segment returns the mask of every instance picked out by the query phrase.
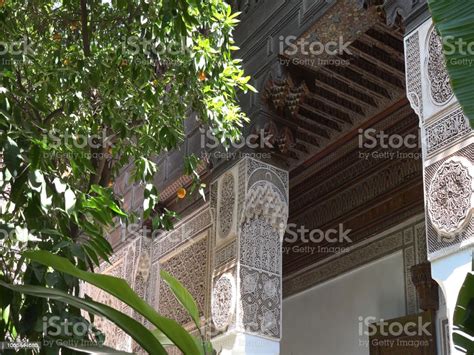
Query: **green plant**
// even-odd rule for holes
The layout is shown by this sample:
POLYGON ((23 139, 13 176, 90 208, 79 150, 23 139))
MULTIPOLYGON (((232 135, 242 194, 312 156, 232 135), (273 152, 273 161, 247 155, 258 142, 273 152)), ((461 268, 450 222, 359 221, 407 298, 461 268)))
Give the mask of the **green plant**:
MULTIPOLYGON (((125 280, 113 276, 97 274, 82 270, 76 267, 67 259, 45 251, 38 250, 25 252, 24 255, 29 261, 34 262, 84 281, 101 289, 123 302, 151 323, 157 329, 149 330, 139 322, 129 316, 110 307, 87 298, 82 298, 70 294, 62 290, 34 285, 13 285, 0 281, 0 285, 4 288, 1 295, 7 295, 5 289, 25 295, 46 299, 61 303, 68 307, 73 307, 84 310, 94 315, 104 317, 110 320, 132 337, 140 346, 150 354, 167 354, 163 345, 175 345, 185 354, 195 355, 200 354, 213 354, 211 343, 204 340, 203 335, 199 338, 193 337, 180 325, 174 321, 161 316, 132 290, 125 280)), ((197 329, 202 329, 197 304, 191 295, 179 282, 166 272, 162 272, 161 275, 163 279, 169 286, 175 296, 193 320, 197 329)), ((89 350, 80 346, 73 346, 74 349, 89 350)), ((97 344, 96 348, 100 348, 100 344, 97 344)))
POLYGON ((470 338, 474 337, 474 273, 468 273, 459 292, 453 317, 453 339, 456 349, 460 350, 468 354, 474 354, 474 341, 470 338))
POLYGON ((444 53, 446 58, 446 65, 451 81, 451 85, 456 96, 470 122, 471 127, 474 127, 474 89, 472 78, 474 75, 474 3, 470 1, 436 0, 428 0, 429 7, 431 12, 433 21, 438 32, 443 40, 444 53))
MULTIPOLYGON (((232 31, 238 20, 224 0, 133 0, 38 0, 18 1, 0 1, 0 280, 6 284, 48 288, 74 296, 79 296, 78 278, 58 270, 49 270, 43 263, 25 262, 24 251, 39 249, 64 257, 80 270, 90 270, 111 255, 112 249, 105 236, 107 229, 119 222, 126 223, 135 222, 139 217, 122 209, 122 199, 114 193, 113 185, 120 172, 131 166, 130 184, 140 184, 144 191, 143 216, 139 223, 152 219, 155 228, 171 229, 175 213, 158 207, 160 193, 152 183, 157 169, 154 157, 179 147, 185 136, 184 120, 192 113, 222 141, 236 138, 246 117, 239 107, 236 97, 238 92, 252 90, 238 60, 233 58, 234 45, 232 31)), ((56 315, 64 319, 83 321, 80 311, 63 303, 15 294, 2 296, 0 338, 42 340, 41 321, 43 316, 56 315)), ((194 155, 185 158, 184 173, 190 175, 198 183, 198 160, 194 155)))

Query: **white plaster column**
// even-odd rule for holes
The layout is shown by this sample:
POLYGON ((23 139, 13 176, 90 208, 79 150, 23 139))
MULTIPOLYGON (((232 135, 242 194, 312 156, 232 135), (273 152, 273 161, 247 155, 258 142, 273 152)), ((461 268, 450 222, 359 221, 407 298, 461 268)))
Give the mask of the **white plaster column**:
POLYGON ((211 184, 210 208, 213 219, 212 235, 213 241, 213 270, 211 304, 212 328, 211 338, 215 349, 222 354, 250 354, 254 355, 263 354, 273 355, 279 354, 281 331, 282 279, 282 264, 281 243, 286 226, 288 214, 288 172, 245 156, 225 172, 211 184))
POLYGON ((445 315, 439 314, 437 328, 438 337, 446 337, 441 339, 439 353, 444 354, 442 347, 449 347, 452 355, 460 353, 454 349, 452 338, 452 318, 458 294, 467 272, 472 271, 472 251, 474 243, 474 224, 471 217, 474 204, 474 139, 473 132, 451 88, 443 54, 441 40, 435 30, 430 18, 405 36, 405 51, 407 95, 411 105, 419 116, 422 142, 424 173, 427 247, 432 269, 432 276, 438 283, 446 301, 445 315), (449 321, 449 334, 443 334, 442 321, 449 321))

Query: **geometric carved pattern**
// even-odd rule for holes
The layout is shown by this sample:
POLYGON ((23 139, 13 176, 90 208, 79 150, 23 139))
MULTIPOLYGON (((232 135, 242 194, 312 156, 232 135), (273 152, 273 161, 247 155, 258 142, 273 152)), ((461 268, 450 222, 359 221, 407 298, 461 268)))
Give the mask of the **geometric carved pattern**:
MULTIPOLYGON (((207 276, 208 275, 207 266, 208 245, 207 238, 205 237, 183 249, 169 259, 160 263, 161 269, 167 271, 174 277, 179 280, 195 299, 201 315, 205 308, 207 276)), ((168 286, 163 282, 160 283, 159 310, 161 315, 175 320, 182 325, 189 323, 192 319, 176 299, 168 286)))
POLYGON ((425 128, 427 144, 427 153, 430 154, 434 153, 447 146, 452 142, 470 133, 472 131, 468 121, 463 112, 462 108, 458 108, 458 109, 450 113, 433 124, 425 128))
POLYGON ((223 177, 221 184, 220 202, 219 213, 219 235, 220 239, 225 239, 228 235, 232 228, 233 223, 233 219, 235 200, 235 188, 234 177, 230 172, 223 177))
POLYGON ((234 277, 229 273, 224 273, 215 283, 212 294, 212 300, 211 313, 213 322, 217 330, 224 330, 229 324, 234 313, 236 298, 236 289, 234 277))
POLYGON ((254 219, 246 222, 242 225, 240 243, 240 259, 242 264, 248 266, 256 268, 277 274, 280 274, 281 256, 281 245, 279 233, 265 220, 261 219, 254 219))
POLYGON ((281 280, 279 276, 271 274, 261 271, 241 266, 240 270, 241 278, 241 288, 240 292, 241 302, 241 326, 248 332, 255 333, 275 338, 280 338, 280 300, 281 280))
POLYGON ((458 231, 468 219, 471 209, 471 202, 473 177, 471 171, 470 162, 459 158, 451 158, 443 163, 438 169, 431 181, 428 196, 428 210, 431 221, 436 229, 441 233, 448 234, 458 231))
POLYGON ((423 108, 422 95, 420 57, 419 35, 417 31, 416 33, 406 39, 406 51, 405 55, 406 59, 406 68, 407 96, 412 107, 422 119, 423 115, 423 108))
POLYGON ((450 85, 450 79, 446 69, 445 60, 443 52, 443 47, 440 36, 435 31, 434 27, 429 37, 428 50, 428 62, 427 66, 431 97, 436 104, 444 104, 454 96, 453 92, 450 85))

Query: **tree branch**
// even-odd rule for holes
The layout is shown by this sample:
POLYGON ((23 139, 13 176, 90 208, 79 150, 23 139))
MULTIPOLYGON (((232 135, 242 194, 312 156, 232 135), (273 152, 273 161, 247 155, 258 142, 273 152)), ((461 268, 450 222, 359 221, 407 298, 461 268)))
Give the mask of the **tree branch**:
POLYGON ((81 7, 81 12, 82 32, 83 46, 84 54, 86 57, 90 56, 90 40, 87 22, 88 22, 87 0, 82 0, 80 1, 81 7))

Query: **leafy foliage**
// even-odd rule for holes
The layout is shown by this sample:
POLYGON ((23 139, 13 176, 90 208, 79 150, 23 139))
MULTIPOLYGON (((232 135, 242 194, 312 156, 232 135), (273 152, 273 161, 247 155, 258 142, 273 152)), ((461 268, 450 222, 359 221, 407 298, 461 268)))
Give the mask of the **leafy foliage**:
POLYGON ((472 273, 468 273, 458 295, 453 318, 453 340, 456 348, 468 354, 474 353, 474 341, 471 339, 474 335, 474 276, 472 273))
MULTIPOLYGON (((240 125, 246 118, 235 99, 238 92, 252 90, 238 60, 232 58, 233 49, 232 30, 238 20, 223 0, 136 0, 132 1, 116 0, 37 0, 19 1, 0 1, 0 154, 3 160, 0 166, 0 280, 8 284, 53 288, 58 292, 79 296, 78 277, 36 262, 26 262, 21 252, 34 249, 48 250, 67 259, 78 269, 89 270, 111 255, 112 248, 104 236, 106 229, 118 222, 127 223, 137 218, 122 210, 122 203, 112 190, 116 176, 127 167, 134 167, 130 182, 144 185, 143 219, 153 218, 154 228, 170 228, 174 212, 162 209, 156 214, 159 192, 152 183, 157 168, 153 157, 177 147, 184 138, 184 121, 191 111, 222 141, 238 138, 240 125)), ((25 291, 25 295, 8 292, 2 294, 0 332, 2 338, 42 340, 41 321, 44 315, 58 314, 62 319, 82 319, 80 311, 60 298, 46 300, 33 297, 25 291)), ((199 184, 196 169, 199 160, 192 155, 186 159, 185 170, 199 184)))
MULTIPOLYGON (((13 285, 0 281, 0 285, 7 289, 29 295, 48 299, 57 300, 84 310, 96 315, 105 317, 113 322, 125 331, 150 354, 167 354, 160 341, 165 345, 174 344, 185 354, 210 354, 212 350, 204 340, 191 337, 179 324, 172 320, 162 317, 149 305, 136 294, 124 280, 113 276, 96 274, 78 269, 67 259, 45 251, 38 251, 24 252, 25 257, 30 260, 85 281, 105 291, 129 306, 147 319, 152 325, 156 326, 156 330, 150 331, 134 319, 106 305, 90 300, 71 295, 66 292, 41 286, 23 285, 13 285)), ((201 328, 196 302, 180 282, 165 272, 161 272, 162 277, 170 286, 173 293, 194 319, 197 329, 201 328)))
POLYGON ((434 23, 443 40, 447 68, 450 77, 453 90, 462 107, 464 112, 469 119, 471 127, 474 127, 474 92, 472 84, 472 78, 474 74, 474 3, 470 1, 465 2, 448 0, 429 0, 428 2, 434 23))

